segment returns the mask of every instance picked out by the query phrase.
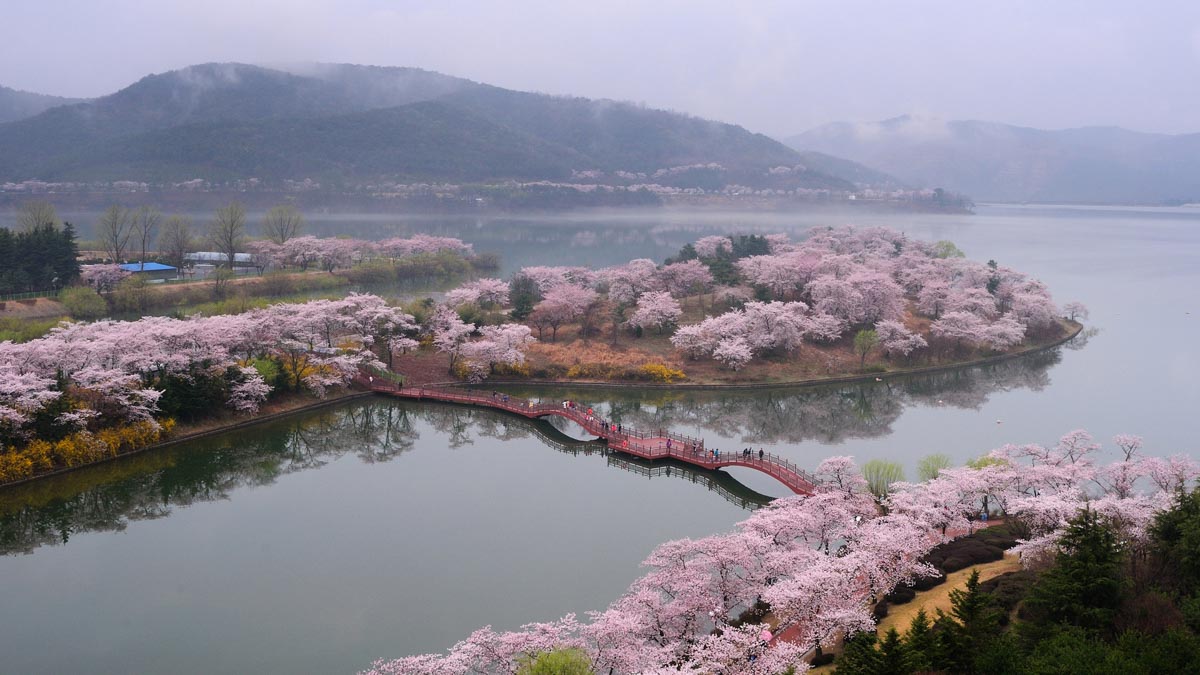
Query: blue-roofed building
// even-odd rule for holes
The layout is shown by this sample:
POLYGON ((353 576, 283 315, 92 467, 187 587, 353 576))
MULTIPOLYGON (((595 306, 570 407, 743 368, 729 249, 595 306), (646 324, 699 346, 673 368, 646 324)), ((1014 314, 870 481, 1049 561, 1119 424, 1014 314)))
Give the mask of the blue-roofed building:
POLYGON ((172 266, 154 262, 150 262, 140 263, 136 262, 119 265, 122 269, 149 279, 175 279, 178 275, 178 269, 172 266))

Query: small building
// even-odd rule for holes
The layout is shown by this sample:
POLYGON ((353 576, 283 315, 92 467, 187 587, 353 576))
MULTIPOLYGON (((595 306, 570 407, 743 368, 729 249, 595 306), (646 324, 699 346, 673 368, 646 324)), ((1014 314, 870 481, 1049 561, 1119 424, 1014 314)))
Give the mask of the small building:
POLYGON ((134 262, 120 265, 121 269, 151 280, 159 280, 174 279, 178 277, 178 269, 172 266, 154 262, 134 262))
MULTIPOLYGON (((189 252, 184 260, 197 266, 210 265, 217 267, 228 265, 228 257, 225 253, 211 251, 189 252)), ((263 272, 263 263, 249 253, 236 253, 233 265, 233 271, 238 274, 259 273, 263 272)), ((197 273, 197 277, 202 276, 197 273)))

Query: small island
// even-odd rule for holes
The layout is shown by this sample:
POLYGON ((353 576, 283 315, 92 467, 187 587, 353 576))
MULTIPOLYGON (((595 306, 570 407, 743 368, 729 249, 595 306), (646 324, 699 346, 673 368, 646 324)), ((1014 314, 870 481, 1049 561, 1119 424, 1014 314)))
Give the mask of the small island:
POLYGON ((792 243, 786 235, 709 236, 690 244, 662 264, 644 258, 606 269, 540 266, 523 268, 510 280, 478 279, 449 292, 442 303, 415 309, 430 328, 428 347, 396 358, 396 368, 418 383, 457 379, 478 382, 488 379, 604 384, 647 383, 676 386, 747 386, 797 384, 957 365, 1053 345, 1075 334, 1087 309, 1070 302, 1059 311, 1044 284, 991 260, 985 263, 967 260, 952 242, 919 242, 891 229, 842 227, 813 230, 803 242, 792 243))

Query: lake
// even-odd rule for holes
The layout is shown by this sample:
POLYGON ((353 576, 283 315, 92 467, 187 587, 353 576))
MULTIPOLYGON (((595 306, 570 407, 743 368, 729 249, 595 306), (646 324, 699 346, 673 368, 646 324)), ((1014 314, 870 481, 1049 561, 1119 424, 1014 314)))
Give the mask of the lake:
MULTIPOLYGON (((254 428, 111 463, 0 493, 0 646, 5 672, 354 672, 378 658, 442 650, 486 623, 500 630, 607 606, 639 573, 638 564, 657 543, 727 530, 782 486, 748 469, 733 469, 718 478, 673 467, 646 467, 571 441, 577 430, 450 406, 361 399, 254 428)), ((1058 301, 1081 300, 1091 308, 1088 335, 1062 349, 991 366, 865 384, 746 392, 544 389, 535 392, 549 399, 574 398, 630 425, 675 427, 729 451, 751 446, 787 455, 809 469, 834 453, 899 460, 911 476, 920 456, 942 451, 959 463, 1005 443, 1051 443, 1071 429, 1084 428, 1106 443, 1116 432, 1142 435, 1149 454, 1197 453, 1190 417, 1200 405, 1197 290, 1200 286, 1200 209, 983 206, 973 215, 833 213, 793 214, 622 213, 520 218, 310 217, 311 231, 374 238, 423 231, 458 237, 501 256, 504 276, 528 264, 616 264, 637 256, 661 259, 705 234, 795 231, 828 224, 888 225, 920 239, 951 239, 973 259, 992 259, 1046 281, 1058 301)))

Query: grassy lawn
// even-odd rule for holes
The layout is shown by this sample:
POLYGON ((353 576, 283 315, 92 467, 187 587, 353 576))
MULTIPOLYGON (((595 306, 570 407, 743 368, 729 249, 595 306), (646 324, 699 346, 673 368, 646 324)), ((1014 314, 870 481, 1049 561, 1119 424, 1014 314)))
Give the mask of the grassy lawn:
POLYGON ((1021 565, 1016 555, 1006 554, 1004 559, 970 567, 948 574, 945 582, 929 590, 917 592, 913 600, 904 604, 890 606, 888 615, 877 625, 877 633, 882 638, 892 626, 903 635, 920 609, 924 608, 931 621, 935 618, 937 609, 947 612, 951 609, 950 595, 951 590, 964 588, 973 570, 979 570, 981 583, 1003 574, 1021 569, 1021 565))

